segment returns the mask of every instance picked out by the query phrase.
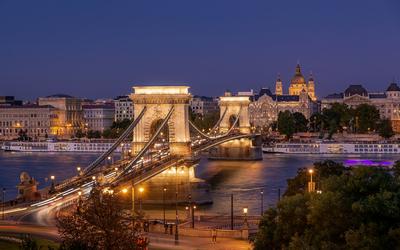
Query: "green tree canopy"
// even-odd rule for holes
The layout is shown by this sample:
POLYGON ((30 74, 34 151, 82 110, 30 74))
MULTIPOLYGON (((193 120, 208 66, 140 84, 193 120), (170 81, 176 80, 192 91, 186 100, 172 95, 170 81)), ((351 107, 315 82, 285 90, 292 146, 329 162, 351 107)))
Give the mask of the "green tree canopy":
POLYGON ((357 132, 360 133, 365 133, 370 131, 374 131, 377 128, 380 117, 380 116, 379 112, 375 106, 367 104, 359 104, 361 105, 357 106, 354 112, 355 117, 356 121, 357 132))
POLYGON ((290 111, 279 112, 277 124, 279 133, 284 135, 288 138, 291 138, 293 135, 295 131, 295 121, 293 116, 290 111))
POLYGON ((379 135, 384 138, 387 139, 392 138, 390 137, 394 136, 394 132, 391 123, 392 122, 388 119, 383 119, 381 120, 380 120, 378 128, 379 135))
POLYGON ((378 167, 367 167, 347 168, 331 161, 315 163, 314 171, 317 187, 321 192, 310 193, 305 192, 306 182, 310 179, 306 169, 299 170, 298 175, 289 181, 288 189, 276 208, 272 208, 266 211, 259 225, 259 230, 254 243, 255 249, 398 249, 400 245, 400 179, 386 169, 378 167))
POLYGON ((296 113, 293 113, 293 117, 294 121, 295 132, 307 132, 308 128, 308 121, 305 116, 302 113, 298 112, 294 112, 296 113))

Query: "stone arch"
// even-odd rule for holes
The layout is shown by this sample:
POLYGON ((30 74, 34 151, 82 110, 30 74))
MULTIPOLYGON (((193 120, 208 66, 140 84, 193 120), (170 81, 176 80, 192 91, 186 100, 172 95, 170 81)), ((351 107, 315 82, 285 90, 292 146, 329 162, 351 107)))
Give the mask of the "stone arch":
POLYGON ((144 107, 147 107, 146 111, 141 120, 135 128, 133 132, 133 151, 135 155, 148 143, 152 136, 152 126, 155 130, 159 127, 154 124, 160 125, 162 120, 164 120, 173 106, 173 110, 171 116, 167 123, 164 133, 169 137, 164 137, 166 141, 169 141, 170 153, 176 155, 186 155, 190 154, 190 150, 189 117, 189 101, 192 97, 188 91, 189 87, 185 86, 134 86, 134 93, 129 97, 132 99, 134 106, 134 116, 137 117, 144 107))
POLYGON ((243 96, 224 96, 220 98, 220 116, 224 118, 221 121, 219 129, 221 133, 227 132, 231 127, 231 123, 230 121, 231 117, 237 117, 239 114, 238 126, 241 133, 250 133, 249 113, 249 109, 250 101, 249 97, 243 96))

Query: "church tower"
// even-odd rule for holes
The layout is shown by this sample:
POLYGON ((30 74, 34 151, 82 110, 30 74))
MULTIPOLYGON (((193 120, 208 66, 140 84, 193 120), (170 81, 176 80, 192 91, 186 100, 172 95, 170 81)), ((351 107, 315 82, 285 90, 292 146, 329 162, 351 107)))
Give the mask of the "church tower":
POLYGON ((314 79, 312 73, 310 73, 310 76, 308 82, 307 89, 309 90, 307 90, 309 97, 310 95, 311 100, 316 101, 315 90, 315 86, 314 79))
POLYGON ((291 80, 289 88, 289 95, 300 95, 300 94, 304 89, 307 93, 308 91, 306 84, 305 79, 301 72, 301 69, 299 64, 297 64, 295 72, 295 74, 291 80))
POLYGON ((278 95, 283 95, 283 88, 282 81, 279 74, 278 75, 275 86, 275 94, 278 95))

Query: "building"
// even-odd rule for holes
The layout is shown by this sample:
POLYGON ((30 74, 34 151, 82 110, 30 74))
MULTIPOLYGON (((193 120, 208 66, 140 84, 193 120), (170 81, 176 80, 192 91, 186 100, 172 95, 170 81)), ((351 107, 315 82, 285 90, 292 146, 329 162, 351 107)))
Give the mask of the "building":
MULTIPOLYGON (((311 73, 307 84, 305 80, 305 79, 301 72, 301 68, 299 64, 297 64, 295 71, 295 75, 292 77, 289 88, 289 95, 295 95, 299 96, 302 91, 306 92, 313 101, 314 101, 318 100, 315 94, 315 85, 313 77, 311 73)), ((276 95, 282 95, 282 92, 283 88, 281 80, 279 76, 276 82, 276 95)))
POLYGON ((115 99, 114 100, 114 105, 115 111, 114 120, 117 121, 121 121, 125 119, 127 119, 131 120, 134 118, 133 103, 129 96, 119 96, 115 99))
POLYGON ((51 133, 60 137, 69 137, 75 134, 77 130, 81 129, 83 126, 83 120, 82 99, 78 98, 67 95, 62 94, 58 94, 45 97, 38 98, 38 104, 41 106, 45 105, 49 105, 55 108, 58 119, 56 124, 52 127, 51 133))
POLYGON ((202 116, 213 113, 218 113, 219 111, 218 99, 217 98, 202 96, 195 96, 189 101, 190 108, 192 111, 194 113, 202 116))
POLYGON ((9 106, 22 105, 22 101, 20 100, 15 100, 15 97, 13 96, 0 96, 0 106, 9 106))
POLYGON ((334 103, 344 103, 350 107, 354 108, 361 104, 368 104, 373 105, 379 110, 381 118, 385 118, 391 120, 394 131, 400 132, 400 90, 399 86, 395 83, 390 83, 386 90, 387 91, 376 93, 370 93, 361 85, 351 85, 342 93, 338 93, 332 94, 327 96, 321 100, 321 109, 328 108, 334 103))
POLYGON ((48 105, 40 106, 29 104, 31 105, 11 106, 0 106, 0 139, 5 140, 17 139, 22 135, 26 136, 34 140, 42 139, 47 137, 52 134, 54 124, 57 124, 58 119, 55 108, 48 105))
POLYGON ((288 111, 293 113, 298 112, 302 113, 308 119, 317 109, 317 99, 315 93, 315 86, 313 77, 311 75, 307 84, 301 72, 300 65, 298 64, 295 70, 295 74, 290 81, 289 90, 289 94, 284 94, 283 89, 283 84, 280 76, 278 76, 275 85, 275 94, 273 94, 269 88, 262 88, 258 94, 253 96, 253 100, 250 105, 249 108, 250 123, 257 128, 268 128, 271 123, 277 121, 279 112, 288 111))
POLYGON ((114 105, 110 104, 93 104, 89 105, 82 105, 84 116, 85 129, 102 132, 106 129, 110 128, 112 125, 114 121, 114 105))

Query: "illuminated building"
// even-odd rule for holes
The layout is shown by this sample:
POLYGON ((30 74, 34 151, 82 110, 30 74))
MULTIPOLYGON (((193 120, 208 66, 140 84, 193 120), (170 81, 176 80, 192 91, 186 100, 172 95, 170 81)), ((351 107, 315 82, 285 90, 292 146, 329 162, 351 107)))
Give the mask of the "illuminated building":
POLYGON ((361 85, 351 85, 342 93, 338 93, 332 94, 327 96, 321 100, 321 108, 328 108, 334 103, 343 103, 349 106, 354 108, 361 104, 368 104, 373 105, 379 110, 381 118, 386 118, 392 121, 393 131, 400 132, 400 90, 399 86, 395 83, 391 83, 387 88, 385 92, 374 93, 370 93, 361 85))
POLYGON ((90 130, 103 132, 104 130, 109 128, 111 127, 114 120, 114 105, 106 104, 92 104, 90 105, 83 105, 84 118, 85 128, 89 129, 90 130))
POLYGON ((83 119, 82 100, 68 95, 58 94, 53 96, 42 97, 38 99, 38 104, 42 106, 43 105, 51 105, 56 109, 55 112, 58 118, 57 123, 53 125, 51 133, 59 137, 69 137, 75 134, 75 132, 83 127, 83 119))
POLYGON ((127 119, 132 120, 134 116, 134 112, 133 103, 129 96, 119 96, 115 99, 114 100, 114 105, 115 109, 114 120, 117 121, 121 121, 125 119, 127 119))
POLYGON ((56 110, 54 107, 47 105, 43 106, 33 105, 23 105, 19 106, 0 106, 0 139, 15 139, 23 135, 29 137, 34 140, 41 139, 51 135, 51 127, 57 122, 56 110))
POLYGON ((202 96, 195 96, 189 101, 190 109, 191 109, 193 113, 198 114, 203 116, 207 114, 214 113, 218 113, 219 111, 218 99, 217 98, 202 96))

